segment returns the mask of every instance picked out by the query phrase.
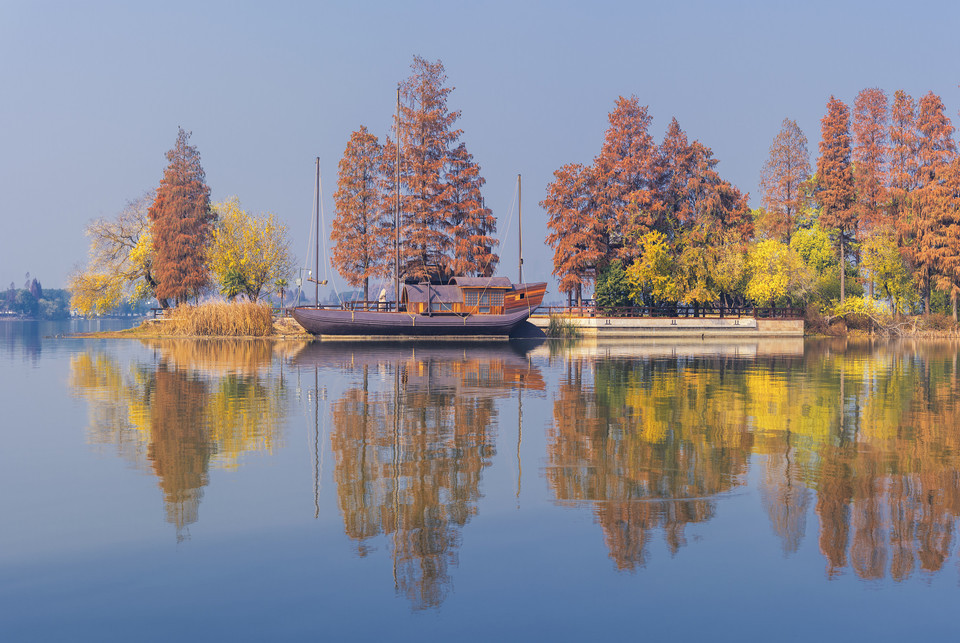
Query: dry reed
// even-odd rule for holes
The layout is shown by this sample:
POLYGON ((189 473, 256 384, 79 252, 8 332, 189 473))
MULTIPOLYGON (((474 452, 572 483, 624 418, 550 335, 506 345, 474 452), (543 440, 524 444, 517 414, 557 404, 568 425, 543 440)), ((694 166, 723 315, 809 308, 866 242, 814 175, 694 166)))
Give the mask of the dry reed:
POLYGON ((227 302, 221 301, 204 303, 195 306, 182 305, 165 313, 164 330, 174 335, 185 336, 228 337, 261 337, 271 335, 273 330, 272 312, 268 305, 249 302, 227 302))

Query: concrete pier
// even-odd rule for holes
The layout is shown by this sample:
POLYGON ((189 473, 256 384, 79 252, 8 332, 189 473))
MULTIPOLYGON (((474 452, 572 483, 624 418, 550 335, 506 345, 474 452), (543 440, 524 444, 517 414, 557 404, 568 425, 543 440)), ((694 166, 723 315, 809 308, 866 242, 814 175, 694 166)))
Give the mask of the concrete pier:
MULTIPOLYGON (((655 337, 659 338, 674 337, 678 338, 735 337, 803 337, 804 323, 802 319, 759 319, 751 317, 707 318, 695 318, 687 317, 675 318, 582 316, 564 315, 564 320, 578 327, 583 337, 655 337)), ((533 315, 527 321, 545 331, 549 325, 550 318, 546 315, 533 315)))

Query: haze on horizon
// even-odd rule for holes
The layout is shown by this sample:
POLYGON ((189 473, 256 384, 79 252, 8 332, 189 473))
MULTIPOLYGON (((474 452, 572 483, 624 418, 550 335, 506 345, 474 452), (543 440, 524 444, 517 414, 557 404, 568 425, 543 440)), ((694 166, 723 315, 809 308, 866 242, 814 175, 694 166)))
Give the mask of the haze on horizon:
POLYGON ((551 282, 549 298, 557 296, 541 201, 554 170, 569 162, 589 163, 598 152, 615 98, 635 94, 655 118, 650 132, 659 140, 674 115, 688 135, 713 149, 721 175, 751 195, 751 205, 759 206, 758 181, 770 144, 785 117, 796 120, 808 138, 814 164, 821 120, 831 94, 850 104, 862 88, 903 89, 917 98, 929 91, 940 94, 955 125, 960 104, 957 26, 960 8, 952 3, 818 2, 776 7, 760 2, 721 3, 689 2, 660 6, 610 2, 495 2, 464 5, 435 2, 239 5, 224 2, 141 4, 101 2, 87 4, 7 2, 0 6, 0 78, 6 91, 0 109, 3 126, 0 148, 0 285, 21 284, 26 270, 48 287, 63 286, 70 269, 86 260, 85 226, 92 218, 114 216, 128 201, 157 187, 179 126, 192 130, 215 202, 237 194, 246 210, 275 212, 288 225, 299 264, 305 264, 313 198, 314 157, 321 157, 325 221, 331 221, 338 162, 351 132, 364 124, 382 140, 392 123, 396 83, 408 75, 413 55, 444 62, 464 139, 487 181, 483 194, 499 220, 501 274, 516 276, 516 175, 523 174, 524 277, 551 282))

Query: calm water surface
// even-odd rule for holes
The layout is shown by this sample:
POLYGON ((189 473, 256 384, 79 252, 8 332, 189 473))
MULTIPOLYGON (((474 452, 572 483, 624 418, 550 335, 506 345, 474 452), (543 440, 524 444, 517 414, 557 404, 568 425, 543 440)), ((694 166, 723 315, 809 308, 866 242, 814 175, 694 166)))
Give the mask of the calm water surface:
POLYGON ((9 640, 157 640, 319 638, 334 640, 532 639, 587 640, 616 636, 652 640, 888 640, 955 635, 960 586, 956 531, 960 514, 960 380, 957 345, 776 341, 734 343, 365 345, 271 342, 95 340, 57 337, 82 327, 3 322, 0 326, 0 516, 0 639, 9 640))

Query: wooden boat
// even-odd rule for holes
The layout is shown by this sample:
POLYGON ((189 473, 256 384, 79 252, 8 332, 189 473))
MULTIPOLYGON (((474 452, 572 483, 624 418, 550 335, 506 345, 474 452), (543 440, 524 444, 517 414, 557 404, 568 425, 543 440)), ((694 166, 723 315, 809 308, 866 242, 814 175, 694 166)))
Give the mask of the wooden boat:
POLYGON ((357 305, 348 304, 335 308, 299 307, 291 311, 294 317, 307 331, 317 335, 356 336, 507 336, 539 306, 546 291, 546 283, 514 284, 507 277, 456 277, 442 285, 426 283, 402 285, 399 307, 392 302, 361 302, 357 305))

